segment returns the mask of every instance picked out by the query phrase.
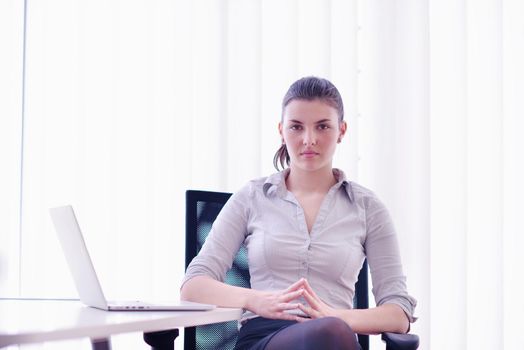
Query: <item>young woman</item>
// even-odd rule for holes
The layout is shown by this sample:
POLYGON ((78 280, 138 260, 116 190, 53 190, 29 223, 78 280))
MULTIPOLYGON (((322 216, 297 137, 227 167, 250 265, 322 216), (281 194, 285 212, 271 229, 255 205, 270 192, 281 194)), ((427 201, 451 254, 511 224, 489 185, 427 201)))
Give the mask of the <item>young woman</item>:
POLYGON ((314 77, 305 77, 292 84, 283 100, 281 121, 277 126, 283 142, 274 159, 275 168, 280 165, 285 169, 268 177, 251 181, 231 197, 217 218, 201 251, 188 267, 181 291, 182 299, 228 307, 239 307, 245 309, 236 349, 360 349, 355 334, 374 334, 384 332, 406 333, 414 320, 413 313, 417 301, 407 294, 395 231, 386 208, 370 190, 347 180, 343 172, 332 167, 333 154, 347 130, 341 96, 335 86, 327 80, 314 77), (365 257, 369 263, 377 307, 364 310, 352 309, 355 282, 365 257), (242 243, 247 244, 251 289, 236 287, 221 283, 242 243))

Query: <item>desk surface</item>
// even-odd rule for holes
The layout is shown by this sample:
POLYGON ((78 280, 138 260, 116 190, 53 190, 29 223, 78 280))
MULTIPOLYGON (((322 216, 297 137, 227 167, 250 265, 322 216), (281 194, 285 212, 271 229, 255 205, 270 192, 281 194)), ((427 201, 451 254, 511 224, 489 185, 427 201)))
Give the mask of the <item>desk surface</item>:
POLYGON ((18 344, 86 337, 97 339, 107 338, 113 334, 131 332, 151 332, 174 328, 187 327, 241 319, 242 309, 218 308, 214 310, 204 311, 124 311, 120 312, 100 310, 88 307, 76 301, 8 300, 0 300, 0 347, 18 344))

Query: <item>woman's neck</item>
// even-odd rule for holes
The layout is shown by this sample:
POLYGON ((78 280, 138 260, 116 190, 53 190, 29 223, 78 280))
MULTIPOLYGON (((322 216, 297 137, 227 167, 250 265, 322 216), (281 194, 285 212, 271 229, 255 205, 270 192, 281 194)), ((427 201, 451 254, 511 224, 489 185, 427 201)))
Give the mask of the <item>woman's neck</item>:
POLYGON ((322 168, 315 171, 304 171, 304 170, 295 168, 291 166, 288 176, 286 178, 286 183, 287 189, 293 193, 327 193, 332 186, 336 183, 336 180, 331 167, 322 168))

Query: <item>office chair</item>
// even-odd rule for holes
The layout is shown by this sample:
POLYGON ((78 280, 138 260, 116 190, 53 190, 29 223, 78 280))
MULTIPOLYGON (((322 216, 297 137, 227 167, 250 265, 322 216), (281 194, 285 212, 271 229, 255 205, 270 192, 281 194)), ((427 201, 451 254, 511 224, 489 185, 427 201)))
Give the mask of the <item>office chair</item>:
MULTIPOLYGON (((211 228, 212 224, 222 208, 232 194, 229 193, 190 190, 186 191, 186 253, 185 262, 186 268, 201 248, 211 228)), ((224 350, 233 349, 237 338, 237 321, 233 321, 195 327, 185 328, 184 350, 214 350, 219 349, 224 350)), ((246 248, 242 246, 236 256, 231 269, 226 273, 225 282, 232 285, 250 288, 250 279, 247 259, 246 248)), ((383 333, 382 338, 386 343, 386 350, 414 350, 418 348, 419 340, 418 335, 406 334, 383 333)), ((355 308, 368 308, 368 271, 366 260, 359 274, 354 301, 355 308)), ((369 350, 369 335, 358 335, 359 342, 363 350, 369 350)))

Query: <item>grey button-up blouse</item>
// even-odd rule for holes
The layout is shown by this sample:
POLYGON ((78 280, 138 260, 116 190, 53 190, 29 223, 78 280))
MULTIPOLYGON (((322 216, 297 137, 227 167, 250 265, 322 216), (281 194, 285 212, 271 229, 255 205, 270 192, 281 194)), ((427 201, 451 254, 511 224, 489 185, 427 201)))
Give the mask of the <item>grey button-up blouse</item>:
MULTIPOLYGON (((307 228, 304 211, 292 193, 287 190, 285 180, 289 169, 264 178, 252 180, 230 198, 215 221, 202 249, 188 267, 183 283, 195 276, 205 275, 222 282, 242 242, 246 244, 252 289, 268 291, 282 290, 303 277, 308 280, 313 289, 324 302, 334 308, 352 308, 355 285, 363 260, 367 257, 372 279, 372 290, 377 305, 388 303, 396 304, 404 310, 411 323, 415 320, 413 316, 416 300, 407 293, 406 278, 403 274, 396 233, 387 209, 371 191, 353 182, 347 181, 342 171, 333 169, 337 182, 324 198, 311 232, 307 228)), ((253 317, 247 310, 243 319, 253 317)))

